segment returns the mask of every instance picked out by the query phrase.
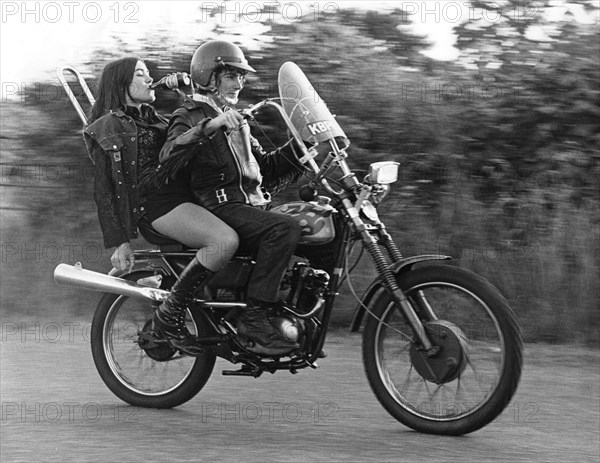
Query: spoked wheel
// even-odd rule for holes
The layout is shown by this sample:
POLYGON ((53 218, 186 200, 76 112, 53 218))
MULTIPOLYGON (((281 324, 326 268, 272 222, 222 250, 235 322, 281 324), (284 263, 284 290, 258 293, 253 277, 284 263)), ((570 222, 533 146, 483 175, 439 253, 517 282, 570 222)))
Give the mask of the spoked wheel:
POLYGON ((522 343, 520 331, 514 315, 507 302, 493 286, 471 272, 459 268, 442 265, 432 265, 407 272, 398 279, 399 284, 422 320, 431 341, 439 349, 432 357, 412 342, 413 334, 400 311, 387 293, 382 293, 376 301, 365 327, 363 342, 363 357, 369 382, 379 401, 389 413, 402 423, 420 432, 448 435, 461 435, 480 429, 498 416, 509 402, 518 386, 522 364, 522 343))
MULTIPOLYGON (((157 408, 171 408, 190 400, 203 388, 211 374, 215 363, 215 355, 206 353, 198 357, 185 356, 173 349, 163 340, 155 338, 150 329, 154 306, 145 300, 112 294, 105 294, 100 301, 93 318, 91 333, 91 349, 96 367, 101 377, 110 390, 121 399, 134 406, 157 408)), ((202 335, 205 330, 204 326, 195 322, 188 312, 186 323, 191 333, 202 335)), ((135 281, 152 275, 152 272, 140 271, 132 273, 122 278, 135 281)))

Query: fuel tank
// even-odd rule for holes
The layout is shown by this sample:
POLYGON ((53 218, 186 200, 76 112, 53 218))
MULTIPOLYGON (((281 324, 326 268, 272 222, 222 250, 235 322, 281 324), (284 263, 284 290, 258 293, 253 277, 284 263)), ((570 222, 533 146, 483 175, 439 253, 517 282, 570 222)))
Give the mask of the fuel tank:
POLYGON ((334 221, 332 215, 336 212, 334 208, 322 201, 317 202, 313 201, 309 202, 300 201, 288 203, 274 207, 270 211, 276 213, 287 215, 297 220, 301 227, 301 237, 299 243, 309 245, 319 245, 331 242, 335 237, 335 232, 334 221))

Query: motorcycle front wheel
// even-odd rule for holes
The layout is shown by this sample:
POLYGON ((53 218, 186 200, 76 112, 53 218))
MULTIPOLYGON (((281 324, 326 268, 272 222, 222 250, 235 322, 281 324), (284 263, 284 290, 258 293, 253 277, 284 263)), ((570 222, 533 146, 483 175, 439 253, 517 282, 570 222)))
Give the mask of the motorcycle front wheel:
MULTIPOLYGON (((134 406, 154 408, 170 408, 183 404, 192 398, 204 387, 212 372, 216 359, 213 354, 205 353, 197 357, 182 355, 163 342, 154 344, 150 335, 150 325, 154 310, 153 304, 145 300, 107 293, 103 295, 94 314, 91 330, 91 346, 93 358, 98 372, 106 385, 117 397, 134 406)), ((188 312, 186 322, 191 334, 198 335, 205 335, 206 326, 195 322, 188 312)), ((148 271, 137 271, 122 277, 128 280, 135 281, 154 275, 148 271)))
POLYGON ((516 319, 507 302, 493 286, 470 271, 447 265, 429 265, 402 274, 396 281, 415 309, 437 351, 428 353, 414 343, 414 336, 401 311, 387 292, 382 292, 373 305, 365 327, 363 339, 363 360, 370 385, 381 404, 392 416, 405 425, 420 432, 443 435, 462 435, 478 430, 495 419, 508 404, 516 390, 520 377, 522 365, 522 339, 516 319))

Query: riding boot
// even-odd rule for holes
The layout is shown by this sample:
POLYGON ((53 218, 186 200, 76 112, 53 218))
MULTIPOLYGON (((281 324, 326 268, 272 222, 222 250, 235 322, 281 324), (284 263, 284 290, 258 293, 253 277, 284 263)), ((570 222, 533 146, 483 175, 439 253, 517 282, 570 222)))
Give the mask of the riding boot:
POLYGON ((153 330, 156 334, 165 338, 173 348, 177 349, 188 355, 197 356, 203 353, 201 347, 197 345, 194 336, 190 333, 185 324, 186 311, 193 298, 194 293, 208 282, 214 273, 203 266, 195 257, 182 272, 178 280, 174 285, 168 298, 155 310, 153 318, 153 330))
POLYGON ((267 315, 267 307, 259 305, 248 307, 240 318, 237 329, 241 339, 250 341, 246 347, 251 352, 268 355, 279 355, 290 352, 295 349, 299 348, 299 344, 283 336, 269 321, 267 315))

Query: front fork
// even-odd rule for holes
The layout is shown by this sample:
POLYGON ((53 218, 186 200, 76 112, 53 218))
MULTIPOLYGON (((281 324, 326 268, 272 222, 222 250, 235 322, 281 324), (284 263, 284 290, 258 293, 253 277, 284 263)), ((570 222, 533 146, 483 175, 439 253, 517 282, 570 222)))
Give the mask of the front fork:
MULTIPOLYGON (((433 345, 428 336, 423 324, 406 296, 397 284, 396 278, 375 238, 368 231, 357 210, 349 199, 344 199, 345 206, 354 225, 355 229, 359 234, 364 246, 370 255, 381 278, 383 285, 401 311, 409 325, 410 325, 418 343, 429 356, 435 355, 439 349, 438 347, 433 345)), ((402 259, 402 255, 388 233, 383 226, 380 229, 380 234, 382 238, 382 243, 394 263, 398 262, 402 259)))

